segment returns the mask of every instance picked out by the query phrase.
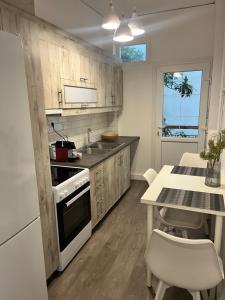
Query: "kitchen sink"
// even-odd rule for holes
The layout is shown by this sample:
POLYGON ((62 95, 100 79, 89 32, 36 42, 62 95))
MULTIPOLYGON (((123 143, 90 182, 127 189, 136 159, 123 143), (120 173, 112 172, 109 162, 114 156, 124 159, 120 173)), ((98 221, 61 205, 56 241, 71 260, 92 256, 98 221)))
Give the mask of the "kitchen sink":
POLYGON ((95 143, 88 146, 92 149, 106 150, 109 150, 114 149, 121 146, 123 143, 110 142, 98 141, 99 142, 95 142, 95 143))
POLYGON ((80 152, 91 155, 99 155, 108 153, 111 150, 109 149, 93 148, 94 147, 87 146, 85 147, 81 149, 80 148, 80 152))

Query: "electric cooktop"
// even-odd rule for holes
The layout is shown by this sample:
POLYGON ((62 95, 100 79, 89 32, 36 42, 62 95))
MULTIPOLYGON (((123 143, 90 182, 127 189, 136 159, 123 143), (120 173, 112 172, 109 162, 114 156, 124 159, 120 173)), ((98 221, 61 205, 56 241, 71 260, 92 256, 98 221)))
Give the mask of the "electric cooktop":
POLYGON ((71 167, 55 166, 52 165, 51 167, 52 185, 52 186, 56 186, 60 184, 74 176, 83 171, 85 169, 75 167, 73 168, 71 167))

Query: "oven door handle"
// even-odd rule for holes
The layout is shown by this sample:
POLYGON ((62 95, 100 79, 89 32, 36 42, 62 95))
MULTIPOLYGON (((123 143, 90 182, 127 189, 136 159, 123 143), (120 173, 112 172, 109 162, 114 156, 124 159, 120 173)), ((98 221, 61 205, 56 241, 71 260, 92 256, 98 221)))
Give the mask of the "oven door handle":
POLYGON ((69 201, 65 203, 67 207, 71 206, 75 201, 88 191, 90 190, 90 186, 89 186, 82 191, 76 196, 72 199, 69 201))

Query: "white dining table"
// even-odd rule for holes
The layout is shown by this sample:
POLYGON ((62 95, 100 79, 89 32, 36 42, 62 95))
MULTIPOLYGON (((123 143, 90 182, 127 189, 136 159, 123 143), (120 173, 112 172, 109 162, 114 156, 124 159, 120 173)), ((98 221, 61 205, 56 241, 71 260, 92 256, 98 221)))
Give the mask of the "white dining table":
MULTIPOLYGON (((223 218, 225 215, 225 210, 213 210, 209 208, 205 208, 188 206, 183 205, 178 203, 178 204, 156 202, 163 188, 169 188, 182 190, 216 194, 222 194, 225 200, 225 177, 222 171, 221 178, 221 186, 218 188, 209 187, 205 185, 205 177, 199 176, 195 176, 179 174, 173 174, 171 173, 174 167, 174 166, 165 165, 158 174, 151 185, 144 194, 141 199, 141 203, 146 204, 147 206, 147 246, 149 242, 154 228, 153 220, 154 222, 153 207, 156 206, 165 207, 178 209, 185 210, 207 214, 215 216, 215 229, 214 242, 218 255, 220 254, 222 236, 223 218)), ((152 275, 150 269, 147 272, 147 284, 150 288, 152 285, 152 275)))

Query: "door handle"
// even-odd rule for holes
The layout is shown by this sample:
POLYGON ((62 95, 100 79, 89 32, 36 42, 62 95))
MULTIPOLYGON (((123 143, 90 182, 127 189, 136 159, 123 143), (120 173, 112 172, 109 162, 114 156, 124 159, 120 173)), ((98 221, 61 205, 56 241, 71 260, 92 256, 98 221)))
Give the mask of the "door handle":
POLYGON ((158 131, 157 129, 157 135, 160 136, 160 132, 166 127, 164 126, 161 125, 157 126, 158 131))

